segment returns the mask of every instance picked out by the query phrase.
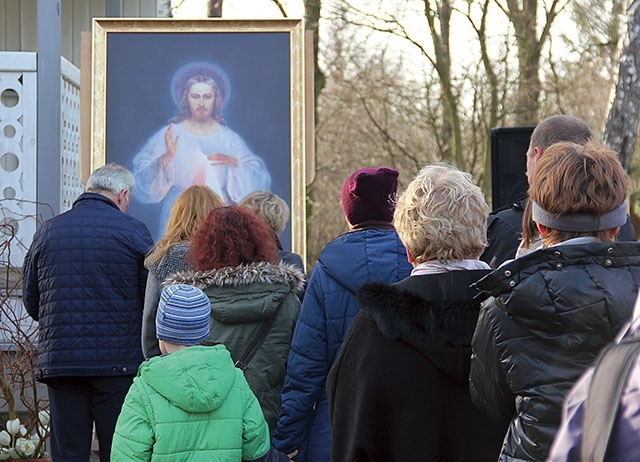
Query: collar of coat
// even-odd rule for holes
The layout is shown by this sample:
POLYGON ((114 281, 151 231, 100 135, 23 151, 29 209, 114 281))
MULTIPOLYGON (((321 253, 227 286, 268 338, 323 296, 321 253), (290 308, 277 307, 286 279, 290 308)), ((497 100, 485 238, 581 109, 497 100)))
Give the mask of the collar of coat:
POLYGON ((487 271, 469 271, 448 273, 440 275, 413 276, 395 285, 380 283, 374 283, 363 286, 358 295, 363 314, 373 320, 381 332, 386 336, 393 339, 403 339, 421 351, 427 348, 469 347, 479 312, 480 302, 472 299, 475 291, 468 286, 487 271))
POLYGON ((538 272, 565 272, 567 267, 576 266, 597 265, 607 268, 619 268, 633 266, 640 266, 640 242, 596 242, 586 244, 557 246, 540 249, 505 263, 488 275, 477 282, 475 286, 481 293, 478 298, 485 299, 490 296, 497 297, 501 295, 511 293, 518 285, 538 272))
POLYGON ((242 264, 237 266, 203 271, 188 271, 178 273, 166 279, 163 285, 182 284, 188 284, 203 289, 209 287, 238 287, 255 284, 279 284, 289 286, 292 291, 297 293, 304 288, 305 278, 303 273, 295 266, 281 262, 276 264, 264 262, 256 262, 258 263, 242 264))
POLYGON ((360 315, 370 319, 384 336, 393 340, 406 342, 428 359, 431 364, 451 379, 463 385, 468 382, 471 351, 470 345, 480 308, 479 302, 472 299, 475 292, 468 286, 475 280, 488 272, 483 270, 475 271, 458 271, 450 273, 432 275, 412 276, 394 285, 376 283, 364 285, 358 296, 361 307, 360 315))
POLYGON ((189 245, 185 242, 179 242, 168 249, 166 255, 161 259, 153 262, 147 266, 147 269, 155 275, 159 280, 163 281, 172 274, 188 270, 188 266, 186 256, 189 250, 189 245))

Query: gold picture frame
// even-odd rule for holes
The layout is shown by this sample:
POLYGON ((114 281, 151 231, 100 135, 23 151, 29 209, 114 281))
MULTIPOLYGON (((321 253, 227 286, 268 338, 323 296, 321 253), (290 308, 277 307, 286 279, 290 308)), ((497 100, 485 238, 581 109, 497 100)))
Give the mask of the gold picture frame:
MULTIPOLYGON (((284 247, 306 258, 305 215, 306 152, 305 127, 306 99, 305 86, 305 35, 302 19, 233 20, 217 19, 190 20, 101 18, 93 20, 91 59, 91 100, 90 161, 91 171, 109 162, 117 162, 132 170, 135 156, 149 145, 152 135, 170 125, 179 110, 176 98, 180 72, 191 65, 210 64, 226 76, 228 90, 224 99, 224 125, 228 125, 264 163, 271 177, 271 190, 285 199, 291 208, 291 218, 281 238, 284 247)), ((159 212, 158 204, 136 204, 140 181, 137 176, 137 185, 129 212, 146 222, 156 239, 162 233, 158 223, 150 223, 159 212)), ((191 162, 176 162, 176 173, 181 165, 191 165, 191 162)))

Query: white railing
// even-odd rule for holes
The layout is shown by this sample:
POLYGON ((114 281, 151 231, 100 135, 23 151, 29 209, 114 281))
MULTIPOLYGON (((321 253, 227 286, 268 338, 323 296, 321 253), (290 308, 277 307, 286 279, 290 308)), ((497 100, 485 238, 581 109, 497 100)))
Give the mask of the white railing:
POLYGON ((80 168, 79 163, 80 129, 80 71, 71 63, 62 57, 61 66, 61 155, 60 183, 61 187, 60 204, 60 213, 70 209, 75 199, 83 192, 83 186, 79 177, 80 168))
MULTIPOLYGON (((0 57, 0 224, 10 224, 16 236, 11 242, 10 252, 13 265, 21 264, 36 227, 36 186, 37 152, 36 148, 37 84, 36 76, 37 60, 36 53, 24 52, 1 52, 0 57)), ((4 242, 9 238, 5 226, 5 232, 0 237, 4 242)), ((4 259, 5 255, 0 255, 0 259, 4 259)))
MULTIPOLYGON (((29 52, 0 52, 0 224, 11 224, 16 234, 11 243, 11 257, 14 265, 21 265, 37 226, 37 175, 37 54, 29 52)), ((83 188, 79 175, 80 70, 65 59, 61 57, 61 108, 60 185, 59 208, 61 212, 68 210, 83 188)), ((9 237, 3 234, 0 226, 0 239, 5 240, 9 237)), ((0 264, 4 263, 0 255, 0 264)))

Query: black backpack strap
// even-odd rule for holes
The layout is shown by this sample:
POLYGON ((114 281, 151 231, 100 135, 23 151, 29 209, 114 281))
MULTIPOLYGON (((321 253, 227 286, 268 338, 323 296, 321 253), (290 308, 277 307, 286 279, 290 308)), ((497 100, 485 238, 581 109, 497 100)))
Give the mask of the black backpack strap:
POLYGON ((581 462, 601 462, 605 460, 607 448, 614 424, 621 396, 623 391, 631 368, 634 363, 640 348, 640 338, 631 338, 609 346, 602 352, 596 364, 587 399, 583 421, 583 431, 581 443, 581 462))
POLYGON ((235 362, 235 366, 243 371, 246 369, 266 338, 273 327, 279 312, 288 296, 285 295, 272 315, 262 326, 254 340, 244 353, 240 359, 235 362))

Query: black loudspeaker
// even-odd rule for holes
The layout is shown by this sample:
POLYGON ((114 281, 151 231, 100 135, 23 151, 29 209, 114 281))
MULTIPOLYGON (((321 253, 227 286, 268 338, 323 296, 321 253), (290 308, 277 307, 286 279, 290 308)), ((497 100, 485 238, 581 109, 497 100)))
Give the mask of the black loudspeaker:
POLYGON ((526 176, 526 154, 529 145, 531 133, 535 127, 531 126, 524 127, 492 128, 491 135, 492 204, 494 210, 506 206, 526 196, 528 188, 528 184, 526 176))

